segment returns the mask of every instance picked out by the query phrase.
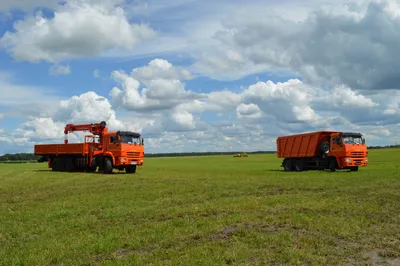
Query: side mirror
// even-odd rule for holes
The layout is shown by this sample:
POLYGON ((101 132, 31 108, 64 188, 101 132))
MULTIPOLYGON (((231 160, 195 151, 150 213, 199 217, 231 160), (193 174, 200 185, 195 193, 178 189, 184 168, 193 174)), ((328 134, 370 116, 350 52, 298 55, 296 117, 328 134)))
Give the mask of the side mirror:
POLYGON ((144 139, 142 137, 141 141, 141 145, 144 145, 144 139))
POLYGON ((362 144, 365 144, 365 138, 362 138, 362 144))

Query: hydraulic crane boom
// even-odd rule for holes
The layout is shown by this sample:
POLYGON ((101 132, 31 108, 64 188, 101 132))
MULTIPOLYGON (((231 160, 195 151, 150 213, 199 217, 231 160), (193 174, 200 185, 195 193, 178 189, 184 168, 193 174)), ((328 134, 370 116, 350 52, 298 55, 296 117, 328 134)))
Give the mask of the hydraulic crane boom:
POLYGON ((64 143, 67 144, 68 144, 68 134, 69 132, 82 131, 89 131, 94 135, 100 135, 100 136, 108 131, 106 126, 107 126, 106 122, 104 121, 103 121, 99 123, 89 124, 77 124, 79 125, 71 124, 67 124, 64 131, 65 137, 64 143))

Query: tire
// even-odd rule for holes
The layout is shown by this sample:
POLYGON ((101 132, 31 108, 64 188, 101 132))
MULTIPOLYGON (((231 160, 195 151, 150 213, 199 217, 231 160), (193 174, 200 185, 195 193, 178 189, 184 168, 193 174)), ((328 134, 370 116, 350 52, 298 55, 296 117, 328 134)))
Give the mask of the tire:
POLYGON ((55 158, 53 162, 53 171, 64 172, 66 171, 66 164, 65 159, 61 157, 62 158, 55 158))
POLYGON ((88 166, 86 170, 86 172, 91 172, 89 173, 96 172, 97 168, 97 166, 88 166))
POLYGON ((294 169, 299 172, 299 171, 303 171, 304 169, 304 163, 300 158, 298 161, 297 159, 294 163, 294 169))
POLYGON ((52 169, 52 171, 60 171, 58 170, 59 164, 59 159, 57 158, 53 158, 51 163, 52 169))
POLYGON ((326 153, 329 152, 330 146, 328 141, 325 141, 321 143, 319 147, 319 148, 322 153, 326 153))
POLYGON ((110 158, 104 158, 104 163, 103 161, 104 166, 104 170, 103 170, 105 174, 111 174, 113 171, 113 167, 112 162, 110 158))
POLYGON ((359 167, 357 166, 353 166, 355 167, 351 167, 350 170, 351 171, 358 171, 359 169, 359 167))
POLYGON ((287 171, 293 171, 293 161, 289 159, 285 159, 283 163, 284 170, 287 171))
POLYGON ((329 169, 331 172, 335 172, 336 171, 337 163, 336 159, 335 158, 331 158, 329 162, 329 169))
POLYGON ((126 173, 135 173, 136 171, 136 165, 131 165, 133 166, 129 166, 125 169, 126 173))
POLYGON ((86 172, 96 172, 97 168, 97 161, 96 157, 92 159, 92 166, 90 166, 88 165, 86 169, 86 172))
POLYGON ((65 159, 65 163, 66 171, 69 172, 74 172, 76 169, 73 158, 67 158, 65 159))

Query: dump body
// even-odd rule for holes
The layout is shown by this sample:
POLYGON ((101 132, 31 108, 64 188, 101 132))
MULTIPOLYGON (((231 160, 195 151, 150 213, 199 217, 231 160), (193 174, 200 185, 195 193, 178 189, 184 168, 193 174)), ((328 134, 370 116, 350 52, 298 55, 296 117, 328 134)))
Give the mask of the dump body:
POLYGON ((286 171, 301 171, 305 169, 329 169, 333 171, 336 169, 349 169, 353 171, 357 171, 359 166, 368 166, 368 154, 367 147, 361 133, 344 132, 334 131, 319 131, 314 132, 278 137, 276 141, 277 147, 277 158, 284 158, 282 165, 286 171))
POLYGON ((307 157, 311 157, 320 155, 321 153, 319 149, 319 145, 324 141, 328 141, 328 134, 334 132, 323 131, 319 132, 314 132, 310 133, 300 134, 289 136, 282 136, 277 138, 277 144, 278 158, 288 158, 307 157))

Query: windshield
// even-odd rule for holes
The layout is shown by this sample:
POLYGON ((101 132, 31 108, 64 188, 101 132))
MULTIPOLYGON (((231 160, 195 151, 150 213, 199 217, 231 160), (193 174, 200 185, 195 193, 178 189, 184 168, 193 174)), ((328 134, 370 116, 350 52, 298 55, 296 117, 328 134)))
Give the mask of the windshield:
POLYGON ((362 139, 361 137, 345 136, 347 137, 343 137, 344 144, 362 144, 362 139))
POLYGON ((136 144, 140 144, 140 139, 132 136, 125 135, 121 135, 120 137, 121 143, 136 144))

